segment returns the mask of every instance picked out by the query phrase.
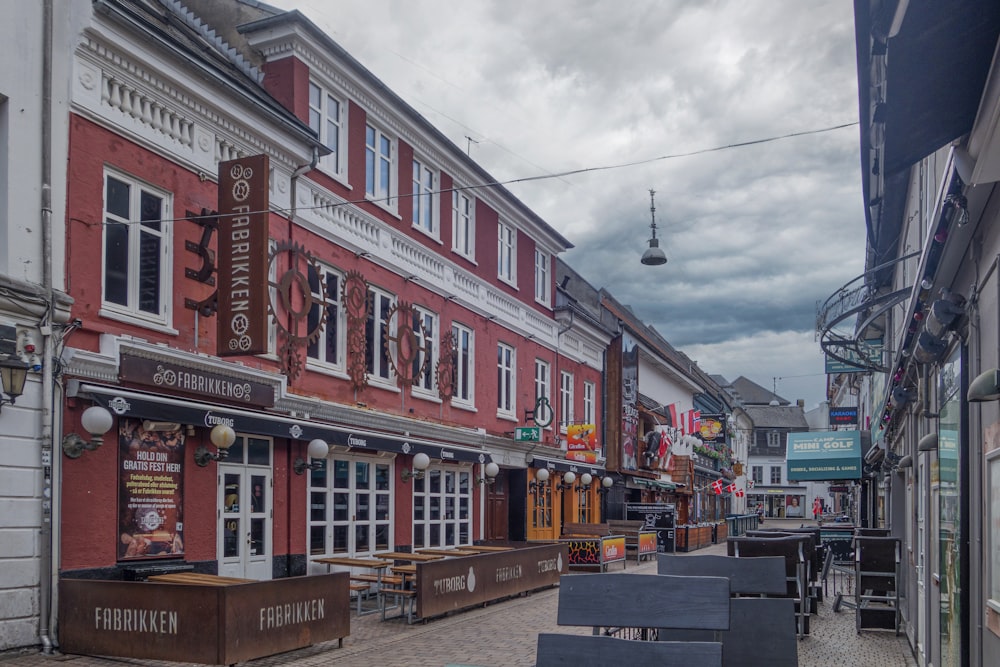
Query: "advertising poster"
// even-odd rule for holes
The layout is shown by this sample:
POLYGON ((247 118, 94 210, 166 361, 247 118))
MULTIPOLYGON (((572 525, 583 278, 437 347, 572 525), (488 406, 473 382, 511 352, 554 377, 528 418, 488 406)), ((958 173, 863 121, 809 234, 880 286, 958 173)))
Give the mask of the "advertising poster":
POLYGON ((789 518, 804 518, 804 509, 802 499, 798 496, 790 495, 786 497, 786 503, 785 516, 789 518))
POLYGON ((184 550, 182 512, 184 435, 179 429, 174 431, 145 431, 141 421, 132 419, 119 419, 119 500, 118 507, 119 527, 118 560, 127 560, 183 556, 184 550))
POLYGON ((596 426, 593 424, 569 424, 566 428, 567 449, 574 451, 596 451, 596 426))

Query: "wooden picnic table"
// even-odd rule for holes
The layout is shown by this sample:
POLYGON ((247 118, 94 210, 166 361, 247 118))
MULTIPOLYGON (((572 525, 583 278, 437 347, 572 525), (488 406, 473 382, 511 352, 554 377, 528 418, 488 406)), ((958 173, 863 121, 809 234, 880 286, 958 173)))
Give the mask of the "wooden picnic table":
MULTIPOLYGON (((384 571, 393 564, 392 561, 379 558, 333 557, 313 558, 314 562, 326 565, 328 573, 333 565, 358 569, 367 569, 375 571, 374 580, 375 590, 377 601, 377 608, 365 611, 362 607, 361 600, 361 590, 357 590, 357 605, 356 612, 358 616, 383 611, 384 603, 383 587, 384 581, 384 571)), ((352 575, 352 580, 367 582, 371 580, 367 577, 352 575)))
POLYGON ((515 547, 499 546, 489 546, 481 545, 479 546, 462 546, 461 549, 465 551, 473 551, 479 553, 487 553, 511 551, 515 547))
POLYGON ((373 555, 377 558, 392 560, 398 560, 416 562, 425 562, 442 559, 444 556, 423 553, 397 552, 380 552, 373 555))
POLYGON ((203 573, 189 572, 179 572, 156 575, 148 577, 148 581, 161 583, 194 585, 211 586, 223 586, 256 582, 258 580, 222 576, 203 573))
POLYGON ((418 549, 417 553, 450 557, 459 556, 469 556, 478 555, 479 552, 463 549, 448 549, 429 548, 425 549, 418 549))

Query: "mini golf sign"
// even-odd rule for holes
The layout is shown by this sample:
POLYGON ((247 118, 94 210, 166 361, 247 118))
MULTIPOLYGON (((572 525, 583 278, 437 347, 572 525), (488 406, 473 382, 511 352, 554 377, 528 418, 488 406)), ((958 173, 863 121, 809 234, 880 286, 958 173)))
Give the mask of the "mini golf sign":
POLYGON ((795 481, 861 479, 861 444, 860 431, 825 431, 817 432, 789 433, 787 461, 788 479, 795 481))

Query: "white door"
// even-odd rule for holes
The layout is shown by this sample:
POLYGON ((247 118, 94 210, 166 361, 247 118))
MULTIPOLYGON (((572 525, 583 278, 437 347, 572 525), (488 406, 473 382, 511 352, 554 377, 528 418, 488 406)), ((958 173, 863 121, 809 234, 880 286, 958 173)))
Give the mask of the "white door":
POLYGON ((270 439, 250 436, 238 436, 227 459, 218 465, 218 539, 217 552, 219 575, 264 580, 272 579, 272 543, 273 497, 271 461, 272 444, 270 439))

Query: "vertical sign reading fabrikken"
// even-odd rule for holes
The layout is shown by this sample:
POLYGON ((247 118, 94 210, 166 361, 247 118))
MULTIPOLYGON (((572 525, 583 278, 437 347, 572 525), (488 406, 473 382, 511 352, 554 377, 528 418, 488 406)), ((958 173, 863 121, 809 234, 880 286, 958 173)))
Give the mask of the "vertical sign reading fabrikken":
POLYGON ((638 467, 638 409, 637 405, 638 397, 638 343, 625 332, 622 336, 622 410, 621 443, 622 450, 621 470, 635 471, 638 467))
POLYGON ((182 556, 184 551, 182 507, 183 503, 183 472, 184 436, 180 429, 169 431, 146 431, 137 419, 119 419, 119 532, 118 560, 182 556))
POLYGON ((263 354, 267 352, 268 244, 269 190, 269 159, 267 155, 257 155, 219 163, 218 308, 218 334, 217 355, 222 356, 263 354))

